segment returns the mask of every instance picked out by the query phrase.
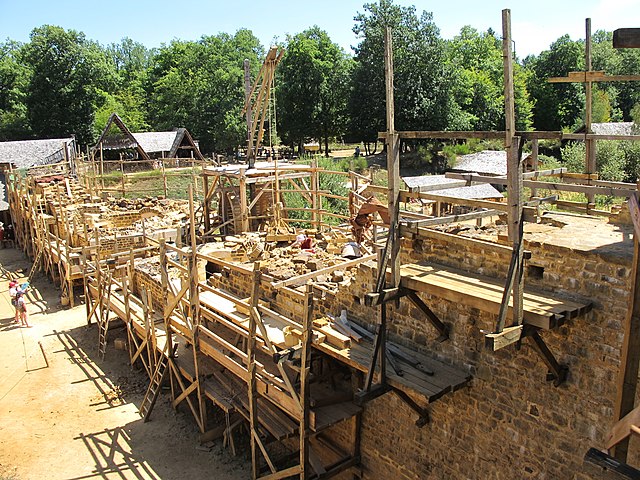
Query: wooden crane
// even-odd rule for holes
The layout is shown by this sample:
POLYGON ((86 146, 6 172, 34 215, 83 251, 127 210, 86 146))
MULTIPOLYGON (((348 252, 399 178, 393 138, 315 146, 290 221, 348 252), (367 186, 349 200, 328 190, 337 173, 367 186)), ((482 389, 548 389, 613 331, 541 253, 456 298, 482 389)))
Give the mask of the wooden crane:
MULTIPOLYGON (((264 131, 265 121, 270 114, 270 104, 274 91, 273 87, 276 67, 284 55, 284 49, 277 47, 271 47, 266 57, 258 75, 251 89, 249 91, 249 83, 250 85, 248 66, 248 60, 245 60, 245 87, 247 91, 244 108, 242 113, 246 114, 247 126, 247 140, 248 144, 247 153, 249 168, 253 168, 259 147, 260 149, 264 135, 264 131)), ((269 124, 272 128, 274 122, 269 117, 269 124)))

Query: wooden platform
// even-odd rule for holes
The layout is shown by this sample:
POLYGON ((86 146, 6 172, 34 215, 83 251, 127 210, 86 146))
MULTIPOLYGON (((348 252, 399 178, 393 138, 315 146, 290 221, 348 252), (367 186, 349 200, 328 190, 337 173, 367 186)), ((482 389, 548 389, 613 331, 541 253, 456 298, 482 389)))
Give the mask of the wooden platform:
MULTIPOLYGON (((387 380, 391 386, 410 394, 418 393, 431 403, 446 394, 460 389, 471 379, 470 375, 461 370, 412 351, 407 350, 408 355, 415 358, 423 366, 423 370, 432 371, 432 375, 418 369, 404 361, 395 358, 395 362, 403 374, 397 374, 389 364, 387 367, 387 380)), ((359 343, 353 342, 349 349, 339 349, 329 344, 325 343, 314 345, 316 349, 329 355, 337 360, 365 373, 367 373, 373 350, 373 343, 364 339, 359 343)))
MULTIPOLYGON (((417 393, 425 397, 428 401, 433 402, 447 393, 457 390, 466 384, 472 378, 468 374, 460 370, 407 349, 407 355, 413 357, 428 370, 433 371, 434 375, 429 375, 405 362, 397 361, 403 375, 394 374, 392 369, 388 370, 389 383, 394 387, 409 393, 417 393)), ((313 348, 330 356, 340 362, 362 372, 367 373, 373 352, 373 342, 363 340, 361 343, 351 342, 350 348, 340 348, 326 341, 321 343, 314 343, 313 348)), ((248 331, 248 315, 237 311, 233 302, 211 292, 207 292, 200 296, 201 303, 209 310, 231 321, 238 327, 248 331)), ((282 329, 287 325, 280 317, 264 315, 264 319, 270 339, 275 344, 284 348, 282 329)), ((203 309, 202 313, 206 318, 207 314, 203 309)), ((316 332, 321 333, 318 329, 314 328, 316 332)))
MULTIPOLYGON (((401 265, 401 286, 408 289, 429 294, 484 311, 498 314, 502 300, 504 288, 504 281, 432 263, 401 265)), ((550 329, 562 325, 567 319, 576 317, 584 314, 591 310, 593 304, 587 301, 580 303, 525 287, 524 298, 524 323, 543 329, 550 329)), ((511 299, 509 312, 511 316, 511 299)))

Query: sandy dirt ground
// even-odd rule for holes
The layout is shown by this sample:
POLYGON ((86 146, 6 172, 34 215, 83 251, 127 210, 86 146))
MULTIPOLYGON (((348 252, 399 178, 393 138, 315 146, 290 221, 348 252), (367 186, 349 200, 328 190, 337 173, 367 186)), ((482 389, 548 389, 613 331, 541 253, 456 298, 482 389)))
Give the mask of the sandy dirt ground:
POLYGON ((162 392, 148 422, 144 423, 137 412, 149 381, 143 371, 129 367, 127 352, 113 349, 113 338, 126 337, 123 329, 110 332, 110 341, 104 362, 98 358, 97 325, 87 328, 85 305, 63 310, 59 303, 59 292, 49 279, 37 273, 28 297, 31 328, 20 328, 13 324, 13 311, 8 294, 8 278, 26 278, 30 264, 17 249, 0 249, 0 437, 0 480, 61 479, 202 479, 236 480, 250 478, 250 459, 247 451, 241 451, 236 458, 218 441, 210 451, 199 451, 199 432, 188 410, 172 410, 168 392, 162 392), (47 368, 39 343, 43 346, 49 364, 47 368))

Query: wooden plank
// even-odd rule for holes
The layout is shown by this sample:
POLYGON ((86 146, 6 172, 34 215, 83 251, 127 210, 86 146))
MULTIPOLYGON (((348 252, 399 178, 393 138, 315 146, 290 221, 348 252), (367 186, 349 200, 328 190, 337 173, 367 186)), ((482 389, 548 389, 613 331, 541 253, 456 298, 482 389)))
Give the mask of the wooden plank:
POLYGON ((640 204, 638 198, 638 193, 629 197, 628 202, 628 206, 630 214, 634 227, 635 236, 638 237, 640 236, 640 204))
POLYGON ((274 473, 259 477, 258 476, 259 480, 278 480, 286 478, 295 476, 301 473, 302 469, 300 465, 295 465, 297 466, 290 467, 284 470, 279 471, 274 473))
MULTIPOLYGON (((633 410, 634 406, 638 381, 638 373, 640 365, 640 276, 638 270, 638 265, 640 261, 640 247, 637 232, 634 236, 634 252, 631 276, 631 284, 626 316, 623 326, 624 335, 621 350, 621 356, 614 418, 621 419, 633 410)), ((628 445, 628 440, 622 440, 616 447, 614 456, 619 460, 625 462, 627 457, 628 445)))
MULTIPOLYGON (((402 266, 402 286, 409 289, 430 294, 458 303, 463 298, 466 305, 486 311, 497 314, 501 305, 504 286, 495 279, 436 264, 410 264, 402 266)), ((552 328, 576 311, 583 313, 590 308, 591 303, 581 303, 550 297, 547 294, 526 290, 524 294, 524 317, 525 323, 545 329, 552 328)))
POLYGON ((326 341, 330 343, 340 349, 348 349, 351 345, 351 339, 337 330, 327 325, 316 329, 326 336, 326 341))
POLYGON ((640 425, 640 407, 637 407, 626 415, 613 426, 610 431, 605 444, 605 448, 608 450, 612 449, 616 445, 631 434, 631 426, 635 425, 636 426, 640 425))
POLYGON ((613 48, 640 48, 640 28, 620 28, 613 31, 613 48))
MULTIPOLYGON (((629 187, 608 187, 554 183, 544 182, 540 181, 524 180, 522 185, 526 187, 557 191, 566 191, 586 194, 591 193, 598 195, 605 195, 619 197, 627 197, 633 194, 636 190, 629 187)), ((508 181, 501 177, 494 177, 463 173, 454 173, 450 172, 445 174, 447 178, 459 178, 468 180, 493 184, 507 185, 508 181)))

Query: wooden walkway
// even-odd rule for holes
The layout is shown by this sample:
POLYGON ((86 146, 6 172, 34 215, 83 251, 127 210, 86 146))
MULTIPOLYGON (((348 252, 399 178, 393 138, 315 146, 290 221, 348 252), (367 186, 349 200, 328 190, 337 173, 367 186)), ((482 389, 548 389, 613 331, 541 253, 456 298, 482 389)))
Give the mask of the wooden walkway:
MULTIPOLYGON (((493 278, 467 272, 450 267, 431 263, 401 265, 401 286, 417 292, 422 292, 487 312, 498 314, 501 306, 504 287, 504 282, 493 278)), ((523 320, 525 324, 544 329, 550 329, 560 326, 567 320, 584 314, 591 310, 593 304, 587 301, 580 303, 548 293, 525 288, 524 295, 523 320)), ((511 315, 511 308, 512 300, 510 299, 509 315, 511 315)))

